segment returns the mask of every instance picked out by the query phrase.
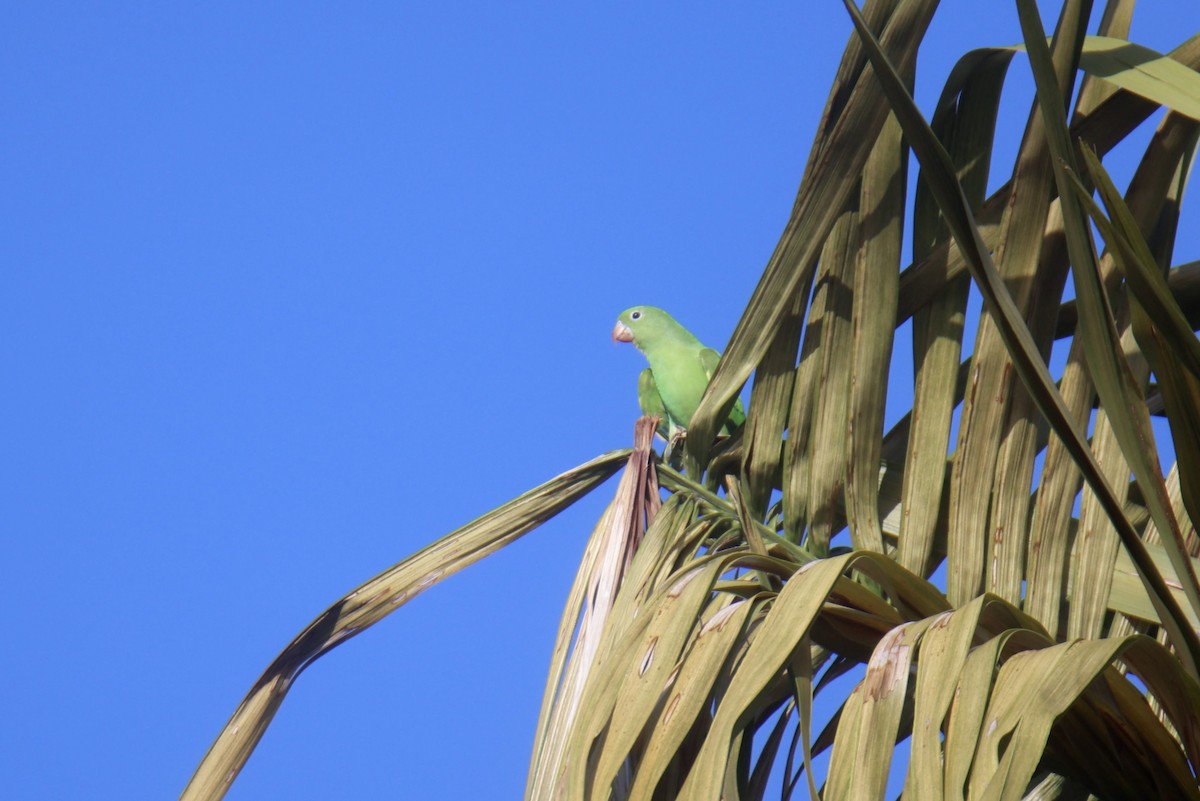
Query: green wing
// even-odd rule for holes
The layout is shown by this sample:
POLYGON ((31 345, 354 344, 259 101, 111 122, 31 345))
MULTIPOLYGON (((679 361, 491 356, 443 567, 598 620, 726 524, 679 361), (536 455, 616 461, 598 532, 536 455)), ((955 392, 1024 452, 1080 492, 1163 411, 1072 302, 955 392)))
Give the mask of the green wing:
MULTIPOLYGON (((745 421, 746 416, 740 397, 731 409, 728 419, 722 429, 723 433, 730 434, 745 421)), ((707 377, 710 381, 720 359, 720 354, 712 348, 705 347, 699 352, 699 358, 707 377)))
POLYGON ((653 373, 650 368, 646 368, 640 374, 638 384, 638 397, 639 405, 644 415, 653 416, 659 418, 657 433, 665 439, 669 439, 669 417, 660 395, 653 373))

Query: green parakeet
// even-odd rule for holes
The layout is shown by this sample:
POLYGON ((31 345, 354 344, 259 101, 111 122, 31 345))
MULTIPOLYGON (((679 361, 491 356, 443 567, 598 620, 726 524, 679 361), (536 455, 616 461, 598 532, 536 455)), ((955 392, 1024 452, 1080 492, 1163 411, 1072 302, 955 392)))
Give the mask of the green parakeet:
MULTIPOLYGON (((668 440, 688 427, 720 358, 718 352, 706 346, 662 309, 649 306, 635 306, 621 313, 612 332, 613 341, 631 342, 644 354, 650 365, 639 377, 639 404, 644 414, 658 416, 665 420, 666 433, 660 425, 659 432, 668 440)), ((722 430, 728 434, 745 420, 745 412, 739 399, 735 404, 722 430)))

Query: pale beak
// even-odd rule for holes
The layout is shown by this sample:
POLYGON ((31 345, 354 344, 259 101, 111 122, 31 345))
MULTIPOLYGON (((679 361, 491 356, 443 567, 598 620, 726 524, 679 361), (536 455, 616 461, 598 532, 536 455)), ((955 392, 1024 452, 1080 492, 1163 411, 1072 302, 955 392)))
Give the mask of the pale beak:
POLYGON ((613 342, 634 342, 634 337, 632 330, 622 322, 618 320, 613 329, 611 334, 613 342))

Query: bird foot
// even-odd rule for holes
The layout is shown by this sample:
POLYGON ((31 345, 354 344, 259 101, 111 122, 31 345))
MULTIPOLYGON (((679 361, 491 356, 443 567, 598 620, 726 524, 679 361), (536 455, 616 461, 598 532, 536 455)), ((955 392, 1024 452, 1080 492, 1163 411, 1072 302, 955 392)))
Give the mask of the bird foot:
POLYGON ((670 466, 678 469, 682 463, 683 446, 686 440, 686 429, 679 428, 671 432, 663 453, 663 461, 670 466))

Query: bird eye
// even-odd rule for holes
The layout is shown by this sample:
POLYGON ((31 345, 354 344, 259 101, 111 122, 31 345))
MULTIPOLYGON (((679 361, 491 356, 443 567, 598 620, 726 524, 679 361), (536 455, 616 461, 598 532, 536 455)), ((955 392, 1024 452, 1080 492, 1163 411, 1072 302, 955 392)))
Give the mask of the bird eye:
POLYGON ((636 312, 632 312, 630 316, 631 320, 636 320, 640 319, 641 315, 641 311, 634 311, 636 312))

